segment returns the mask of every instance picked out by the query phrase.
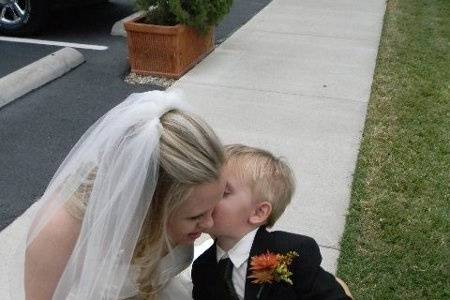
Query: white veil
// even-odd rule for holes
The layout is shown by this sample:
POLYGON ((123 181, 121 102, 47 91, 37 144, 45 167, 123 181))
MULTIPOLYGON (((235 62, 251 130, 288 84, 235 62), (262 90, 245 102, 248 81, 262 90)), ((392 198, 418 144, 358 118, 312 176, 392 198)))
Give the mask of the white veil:
MULTIPOLYGON (((28 232, 27 247, 32 243, 56 211, 68 202, 79 187, 90 177, 92 184, 78 239, 53 296, 53 300, 72 299, 82 300, 119 299, 124 297, 129 279, 130 264, 136 244, 156 186, 159 163, 160 116, 172 109, 185 109, 176 92, 151 91, 144 93, 130 95, 126 100, 112 109, 89 128, 72 149, 55 174, 41 199, 31 227, 28 232)), ((14 271, 14 280, 20 279, 23 290, 23 268, 14 271)), ((11 291, 17 293, 17 287, 11 291)))

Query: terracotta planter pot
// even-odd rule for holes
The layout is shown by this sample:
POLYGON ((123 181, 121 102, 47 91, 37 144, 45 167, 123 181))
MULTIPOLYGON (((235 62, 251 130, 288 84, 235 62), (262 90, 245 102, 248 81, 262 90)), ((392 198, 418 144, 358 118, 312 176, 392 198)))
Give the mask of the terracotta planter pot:
POLYGON ((131 71, 141 75, 155 75, 173 78, 179 78, 201 60, 214 49, 214 36, 212 27, 207 34, 201 35, 194 29, 184 25, 164 26, 139 23, 139 19, 135 19, 124 23, 125 30, 127 31, 127 35, 129 54, 129 62, 131 67, 131 71))

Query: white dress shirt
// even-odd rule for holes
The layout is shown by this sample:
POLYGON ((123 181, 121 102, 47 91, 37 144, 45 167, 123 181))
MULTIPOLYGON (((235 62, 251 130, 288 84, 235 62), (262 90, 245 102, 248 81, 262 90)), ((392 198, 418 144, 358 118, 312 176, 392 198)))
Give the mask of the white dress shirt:
POLYGON ((256 229, 248 233, 231 249, 227 252, 223 251, 217 244, 216 247, 217 261, 223 258, 229 257, 233 265, 232 281, 237 294, 240 300, 244 299, 245 292, 245 288, 247 269, 247 263, 250 253, 250 252, 254 239, 258 229, 257 227, 256 229))

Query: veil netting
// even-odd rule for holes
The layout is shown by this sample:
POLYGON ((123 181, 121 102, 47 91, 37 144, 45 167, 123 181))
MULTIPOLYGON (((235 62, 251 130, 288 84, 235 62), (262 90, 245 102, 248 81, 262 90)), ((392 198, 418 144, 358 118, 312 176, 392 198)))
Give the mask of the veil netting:
MULTIPOLYGON (((150 91, 152 92, 131 94, 127 99, 109 111, 92 125, 82 136, 69 153, 56 172, 38 203, 24 242, 22 248, 26 248, 30 246, 58 209, 64 207, 87 179, 91 183, 80 231, 75 246, 54 292, 52 300, 112 300, 123 299, 136 292, 130 290, 129 282, 130 266, 134 250, 156 186, 159 163, 159 142, 161 131, 160 116, 173 109, 187 110, 186 106, 180 99, 179 92, 150 91)), ((14 267, 10 268, 10 287, 11 299, 24 299, 24 249, 20 249, 14 267)))

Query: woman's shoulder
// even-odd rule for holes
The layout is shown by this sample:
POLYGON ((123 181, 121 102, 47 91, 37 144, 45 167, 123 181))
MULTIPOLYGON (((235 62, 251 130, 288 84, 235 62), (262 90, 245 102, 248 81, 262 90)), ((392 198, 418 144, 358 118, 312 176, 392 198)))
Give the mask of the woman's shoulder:
POLYGON ((58 208, 55 212, 45 225, 37 234, 32 243, 38 243, 42 241, 46 244, 50 246, 51 244, 62 245, 67 246, 74 245, 78 237, 80 231, 81 225, 80 220, 71 215, 65 208, 58 208))
POLYGON ((32 240, 26 250, 25 257, 25 265, 27 272, 25 279, 25 288, 28 293, 34 295, 36 299, 47 299, 47 296, 52 294, 55 287, 64 269, 76 243, 79 233, 81 225, 79 220, 75 219, 62 208, 59 208, 32 240))

